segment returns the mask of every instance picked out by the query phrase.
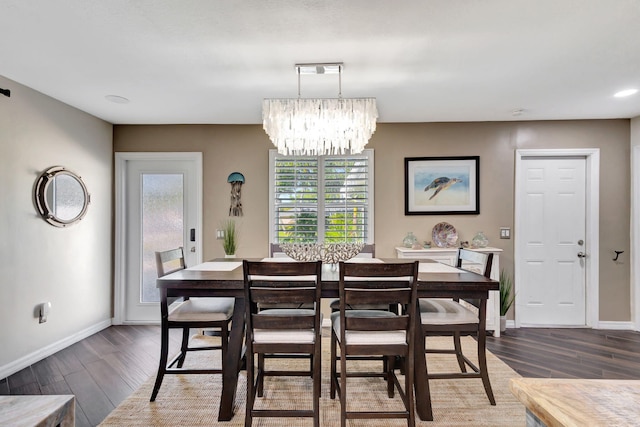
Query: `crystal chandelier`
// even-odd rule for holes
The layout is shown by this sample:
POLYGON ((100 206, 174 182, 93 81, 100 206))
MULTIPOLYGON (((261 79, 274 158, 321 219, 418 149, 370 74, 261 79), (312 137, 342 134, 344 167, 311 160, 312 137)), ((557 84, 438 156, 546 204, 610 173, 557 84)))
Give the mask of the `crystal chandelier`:
POLYGON ((341 98, 341 75, 343 64, 295 64, 298 77, 298 99, 264 99, 263 104, 263 127, 280 154, 287 155, 332 155, 361 153, 376 128, 377 111, 375 98, 341 98), (339 91, 338 98, 300 98, 300 74, 304 73, 339 73, 339 91))

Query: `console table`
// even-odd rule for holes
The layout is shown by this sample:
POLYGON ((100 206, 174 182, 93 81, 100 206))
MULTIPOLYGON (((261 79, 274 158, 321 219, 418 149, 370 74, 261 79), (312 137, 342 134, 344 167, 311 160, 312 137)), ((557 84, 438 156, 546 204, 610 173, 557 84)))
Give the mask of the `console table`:
POLYGON ((31 427, 35 426, 40 427, 56 426, 67 427, 73 427, 75 424, 75 397, 71 395, 10 395, 8 396, 0 396, 0 425, 20 427, 31 427))
MULTIPOLYGON (((457 258, 457 248, 441 248, 417 249, 402 247, 395 247, 397 258, 420 259, 431 259, 448 265, 455 266, 457 258)), ((499 291, 490 291, 487 303, 487 310, 486 329, 493 331, 493 336, 500 337, 500 310, 499 291)), ((478 252, 493 253, 493 259, 491 273, 491 279, 498 281, 500 276, 499 255, 503 250, 498 248, 490 247, 484 247, 486 248, 470 249, 478 252)), ((464 263, 463 268, 482 274, 479 264, 475 269, 473 264, 464 263)))

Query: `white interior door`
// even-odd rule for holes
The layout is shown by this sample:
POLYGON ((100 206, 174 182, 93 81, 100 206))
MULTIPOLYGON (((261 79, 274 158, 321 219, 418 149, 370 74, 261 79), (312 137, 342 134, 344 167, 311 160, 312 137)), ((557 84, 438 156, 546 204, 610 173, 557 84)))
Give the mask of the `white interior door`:
POLYGON ((125 161, 121 168, 124 178, 121 186, 123 193, 117 200, 124 205, 121 218, 125 226, 117 227, 122 233, 120 241, 121 256, 115 258, 124 264, 116 270, 122 272, 121 295, 122 306, 115 309, 121 316, 121 323, 153 323, 159 321, 159 292, 156 286, 155 252, 166 250, 181 246, 184 248, 186 265, 193 265, 202 261, 200 237, 201 221, 201 153, 191 153, 193 158, 186 158, 182 155, 172 157, 169 153, 149 153, 152 157, 132 158, 125 161))
POLYGON ((587 324, 586 311, 586 265, 589 261, 587 248, 586 217, 586 159, 582 157, 528 157, 521 160, 518 171, 520 184, 517 211, 517 248, 518 252, 516 310, 520 326, 583 326, 587 324))

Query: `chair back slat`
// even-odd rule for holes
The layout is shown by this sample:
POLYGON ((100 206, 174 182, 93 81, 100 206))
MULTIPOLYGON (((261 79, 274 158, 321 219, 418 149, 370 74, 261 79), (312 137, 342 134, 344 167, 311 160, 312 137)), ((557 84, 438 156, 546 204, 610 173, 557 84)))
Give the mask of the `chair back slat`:
MULTIPOLYGON (((411 294, 411 288, 409 287, 380 289, 378 288, 354 288, 348 287, 345 297, 345 303, 350 305, 363 304, 376 304, 389 301, 392 304, 398 304, 405 305, 410 302, 411 294)), ((407 285, 403 282, 403 286, 407 285)))
POLYGON ((348 330, 371 331, 388 331, 409 330, 409 315, 399 315, 392 317, 360 317, 362 316, 354 317, 345 316, 345 328, 348 330))
POLYGON ((302 316, 298 315, 294 316, 276 315, 272 315, 266 314, 264 311, 257 314, 252 314, 252 324, 254 329, 268 329, 291 330, 298 330, 313 329, 315 325, 315 315, 314 313, 307 316, 302 316))
POLYGON ((346 262, 344 271, 346 277, 349 277, 349 286, 351 283, 351 278, 361 277, 365 278, 388 277, 394 277, 398 278, 403 276, 409 278, 413 277, 413 263, 352 263, 346 262))
POLYGON ((247 274, 250 276, 272 276, 275 281, 280 276, 299 276, 316 275, 316 262, 273 262, 251 261, 247 261, 248 265, 247 264, 248 269, 247 274))
MULTIPOLYGON (((315 302, 316 289, 307 287, 309 283, 305 283, 304 288, 294 287, 296 286, 272 287, 256 287, 252 288, 252 302, 259 304, 274 304, 291 303, 295 305, 298 304, 311 303, 315 302)), ((285 283, 286 286, 291 284, 285 283)))
POLYGON ((183 248, 179 247, 171 250, 155 252, 156 268, 158 277, 162 277, 166 275, 185 268, 185 263, 184 259, 183 248))
POLYGON ((493 253, 487 253, 479 252, 461 248, 458 251, 456 264, 458 268, 469 269, 465 267, 464 261, 480 266, 480 270, 481 274, 488 278, 490 277, 493 257, 493 253))

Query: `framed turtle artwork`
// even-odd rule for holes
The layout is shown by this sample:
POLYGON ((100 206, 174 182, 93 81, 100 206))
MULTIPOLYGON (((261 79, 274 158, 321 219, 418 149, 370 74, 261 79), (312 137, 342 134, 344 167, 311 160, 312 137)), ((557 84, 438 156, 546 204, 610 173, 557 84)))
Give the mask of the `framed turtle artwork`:
POLYGON ((405 158, 405 215, 470 214, 479 214, 479 156, 462 156, 460 157, 417 157, 405 158))

